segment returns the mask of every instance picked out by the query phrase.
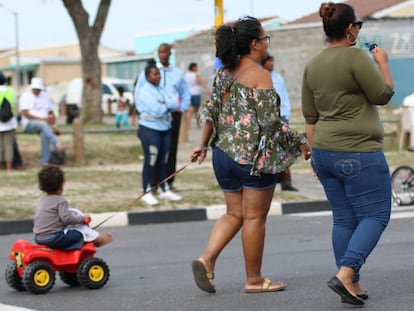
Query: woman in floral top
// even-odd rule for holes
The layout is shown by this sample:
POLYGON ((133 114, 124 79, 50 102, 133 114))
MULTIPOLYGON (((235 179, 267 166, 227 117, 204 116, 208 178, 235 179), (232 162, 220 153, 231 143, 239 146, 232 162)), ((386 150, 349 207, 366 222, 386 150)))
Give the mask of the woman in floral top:
POLYGON ((198 288, 208 292, 215 292, 215 287, 213 282, 215 262, 221 251, 240 229, 242 230, 242 243, 246 272, 245 293, 282 291, 285 287, 283 282, 274 283, 261 275, 261 268, 264 245, 266 219, 280 172, 293 163, 296 157, 303 151, 306 159, 310 157, 310 149, 305 139, 281 121, 279 114, 280 99, 273 87, 269 72, 259 66, 259 62, 266 56, 270 40, 257 19, 252 17, 243 17, 236 22, 233 27, 224 24, 216 31, 216 54, 223 64, 223 68, 218 71, 213 83, 211 101, 200 109, 200 119, 204 124, 200 145, 192 150, 191 161, 200 163, 205 159, 208 145, 212 146, 213 153, 212 158, 216 178, 224 194, 227 207, 226 213, 217 222, 211 233, 207 247, 202 255, 192 262, 193 275, 198 288))

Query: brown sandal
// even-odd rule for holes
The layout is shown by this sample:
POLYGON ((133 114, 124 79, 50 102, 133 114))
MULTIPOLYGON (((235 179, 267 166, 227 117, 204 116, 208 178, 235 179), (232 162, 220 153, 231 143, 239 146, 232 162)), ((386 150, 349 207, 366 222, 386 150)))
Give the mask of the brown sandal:
POLYGON ((194 278, 195 281, 197 286, 202 290, 210 293, 214 293, 216 292, 215 287, 211 282, 214 278, 214 272, 207 272, 205 267, 203 263, 199 260, 196 260, 192 261, 192 270, 194 278))
POLYGON ((275 292, 284 290, 286 287, 286 286, 283 282, 273 283, 272 282, 269 278, 265 278, 264 280, 261 288, 259 288, 245 289, 244 293, 256 293, 271 292, 275 292), (275 284, 278 286, 274 287, 271 287, 271 284, 275 284))

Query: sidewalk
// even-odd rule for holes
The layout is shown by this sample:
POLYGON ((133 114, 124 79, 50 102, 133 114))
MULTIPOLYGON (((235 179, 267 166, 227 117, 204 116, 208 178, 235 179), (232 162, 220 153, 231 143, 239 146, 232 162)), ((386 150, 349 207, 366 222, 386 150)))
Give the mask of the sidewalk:
MULTIPOLYGON (((222 215, 225 211, 225 204, 209 206, 203 208, 179 209, 171 210, 156 210, 137 212, 124 212, 92 214, 92 219, 91 228, 104 221, 106 222, 100 227, 113 227, 154 223, 163 223, 174 222, 211 220, 216 219, 222 215)), ((276 197, 273 201, 269 215, 279 215, 330 210, 322 187, 319 181, 313 177, 310 170, 295 170, 294 165, 292 168, 292 178, 294 186, 300 190, 297 192, 291 192, 292 196, 297 196, 305 199, 298 201, 281 202, 277 200, 277 193, 281 191, 279 184, 276 189, 276 197)), ((191 163, 189 160, 192 149, 199 144, 202 130, 196 126, 194 121, 191 127, 188 131, 188 141, 179 143, 177 158, 177 170, 191 163)), ((21 219, 23 220, 4 221, 0 222, 0 235, 18 233, 27 233, 32 232, 33 223, 31 219, 21 219)), ((206 167, 211 167, 211 154, 209 153, 202 165, 206 167)), ((199 164, 193 163, 185 169, 196 169, 199 164)), ((131 169, 128 165, 119 169, 131 169)))

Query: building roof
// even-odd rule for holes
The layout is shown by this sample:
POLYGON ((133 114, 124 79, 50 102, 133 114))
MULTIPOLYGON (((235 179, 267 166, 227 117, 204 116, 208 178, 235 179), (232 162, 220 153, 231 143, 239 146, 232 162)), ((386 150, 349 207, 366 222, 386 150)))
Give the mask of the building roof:
MULTIPOLYGON (((190 38, 202 36, 206 33, 211 33, 216 27, 203 27, 193 26, 189 27, 152 32, 143 32, 135 34, 135 55, 153 55, 156 59, 157 50, 161 42, 164 42, 172 44, 178 40, 185 40, 190 38)), ((270 16, 268 17, 258 18, 266 30, 274 29, 286 22, 285 20, 275 16, 270 16)), ((233 25, 236 21, 229 21, 224 23, 228 25, 233 25)), ((169 60, 173 63, 174 63, 174 60, 169 60)))
MULTIPOLYGON (((353 7, 358 17, 363 20, 369 18, 373 18, 392 17, 392 11, 404 12, 404 8, 406 8, 407 15, 404 17, 412 16, 413 14, 414 0, 349 0, 347 1, 341 1, 353 7)), ((321 19, 319 15, 319 6, 315 12, 297 19, 289 22, 288 25, 310 23, 321 22, 321 19)), ((400 12, 398 17, 401 17, 400 12)))

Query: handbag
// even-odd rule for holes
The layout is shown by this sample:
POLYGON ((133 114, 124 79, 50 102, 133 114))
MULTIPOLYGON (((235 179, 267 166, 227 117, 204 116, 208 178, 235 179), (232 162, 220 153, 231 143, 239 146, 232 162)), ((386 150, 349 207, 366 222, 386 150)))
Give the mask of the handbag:
POLYGON ((59 152, 55 151, 57 150, 52 150, 51 153, 48 163, 51 164, 62 165, 65 163, 66 157, 66 153, 64 150, 59 152))

